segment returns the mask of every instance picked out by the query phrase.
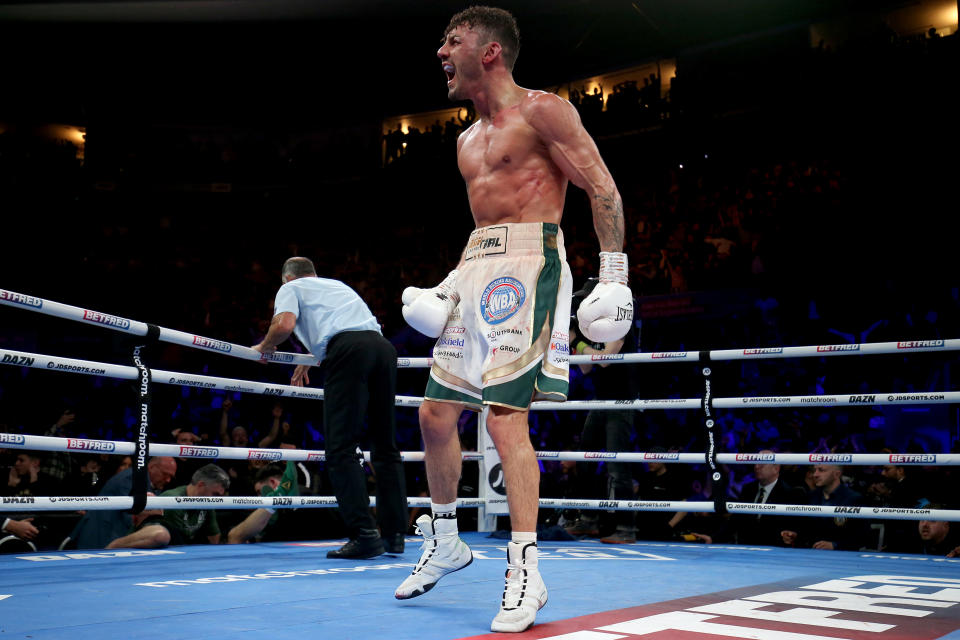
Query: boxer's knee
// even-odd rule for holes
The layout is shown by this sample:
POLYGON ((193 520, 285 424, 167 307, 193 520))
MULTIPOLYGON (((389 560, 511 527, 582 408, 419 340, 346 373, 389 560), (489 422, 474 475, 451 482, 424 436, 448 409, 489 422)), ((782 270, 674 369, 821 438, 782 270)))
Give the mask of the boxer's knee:
POLYGON ((452 403, 435 402, 427 400, 419 407, 419 418, 422 434, 426 443, 442 442, 456 436, 457 432, 456 425, 460 415, 463 410, 463 405, 452 403))
POLYGON ((487 429, 502 459, 508 459, 516 455, 522 455, 533 451, 529 436, 528 412, 513 410, 497 406, 493 406, 487 417, 487 429))

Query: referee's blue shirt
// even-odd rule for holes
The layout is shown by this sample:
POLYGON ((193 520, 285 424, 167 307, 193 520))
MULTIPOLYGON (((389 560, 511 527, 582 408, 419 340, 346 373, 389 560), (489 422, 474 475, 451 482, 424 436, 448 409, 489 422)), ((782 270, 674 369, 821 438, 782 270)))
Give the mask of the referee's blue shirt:
POLYGON ((382 334, 379 324, 365 303, 353 289, 338 280, 316 277, 301 277, 284 284, 279 290, 275 298, 275 315, 285 312, 293 313, 297 318, 294 333, 319 361, 325 358, 327 346, 331 338, 341 332, 372 330, 382 334))

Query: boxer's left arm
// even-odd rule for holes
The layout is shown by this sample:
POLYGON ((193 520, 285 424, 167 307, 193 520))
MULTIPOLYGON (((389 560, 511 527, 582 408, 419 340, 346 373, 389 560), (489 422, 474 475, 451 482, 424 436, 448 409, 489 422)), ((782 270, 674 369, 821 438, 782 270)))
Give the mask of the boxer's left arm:
POLYGON ((586 191, 590 199, 594 223, 600 246, 600 282, 583 302, 578 311, 578 322, 582 333, 593 342, 604 342, 620 339, 628 332, 633 319, 632 294, 628 287, 628 261, 624 249, 624 221, 622 200, 611 175, 599 154, 596 144, 584 128, 574 107, 558 96, 548 93, 537 93, 525 102, 522 111, 525 118, 538 134, 555 164, 572 183, 586 191))
POLYGON ((287 340, 292 333, 295 327, 297 319, 296 315, 291 312, 282 312, 275 315, 272 321, 268 331, 262 342, 252 347, 253 349, 265 354, 273 353, 277 350, 277 346, 287 340))
POLYGON ((536 95, 524 104, 523 110, 526 120, 536 131, 548 150, 553 161, 571 182, 586 191, 590 199, 594 225, 602 252, 622 252, 624 247, 624 221, 622 200, 612 177, 601 157, 594 141, 586 131, 575 108, 567 101, 554 94, 546 93, 536 95))

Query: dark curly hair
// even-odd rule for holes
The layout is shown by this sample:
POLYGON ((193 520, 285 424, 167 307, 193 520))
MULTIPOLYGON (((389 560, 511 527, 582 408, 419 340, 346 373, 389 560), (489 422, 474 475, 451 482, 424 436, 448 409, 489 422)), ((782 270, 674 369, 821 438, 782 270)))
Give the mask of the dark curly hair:
POLYGON ((454 15, 443 33, 445 37, 458 26, 468 25, 475 30, 481 31, 489 40, 498 42, 502 46, 504 62, 508 70, 512 70, 518 55, 520 44, 519 30, 514 16, 509 12, 503 9, 486 6, 472 6, 454 15))

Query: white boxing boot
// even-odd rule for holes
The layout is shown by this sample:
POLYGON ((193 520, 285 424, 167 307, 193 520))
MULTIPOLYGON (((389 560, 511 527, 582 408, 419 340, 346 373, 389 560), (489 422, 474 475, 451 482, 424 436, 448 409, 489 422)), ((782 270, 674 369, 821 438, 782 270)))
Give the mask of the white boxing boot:
POLYGON ((536 542, 516 542, 510 541, 507 549, 508 565, 500 611, 491 623, 491 632, 522 632, 530 628, 535 622, 537 611, 547 603, 548 593, 538 569, 538 556, 536 542))
POLYGON ((419 596, 432 589, 443 576, 462 569, 472 563, 473 557, 469 547, 459 538, 456 518, 435 517, 425 514, 416 519, 417 533, 423 535, 424 541, 421 547, 421 555, 414 570, 395 591, 395 598, 400 599, 407 599, 419 596))

